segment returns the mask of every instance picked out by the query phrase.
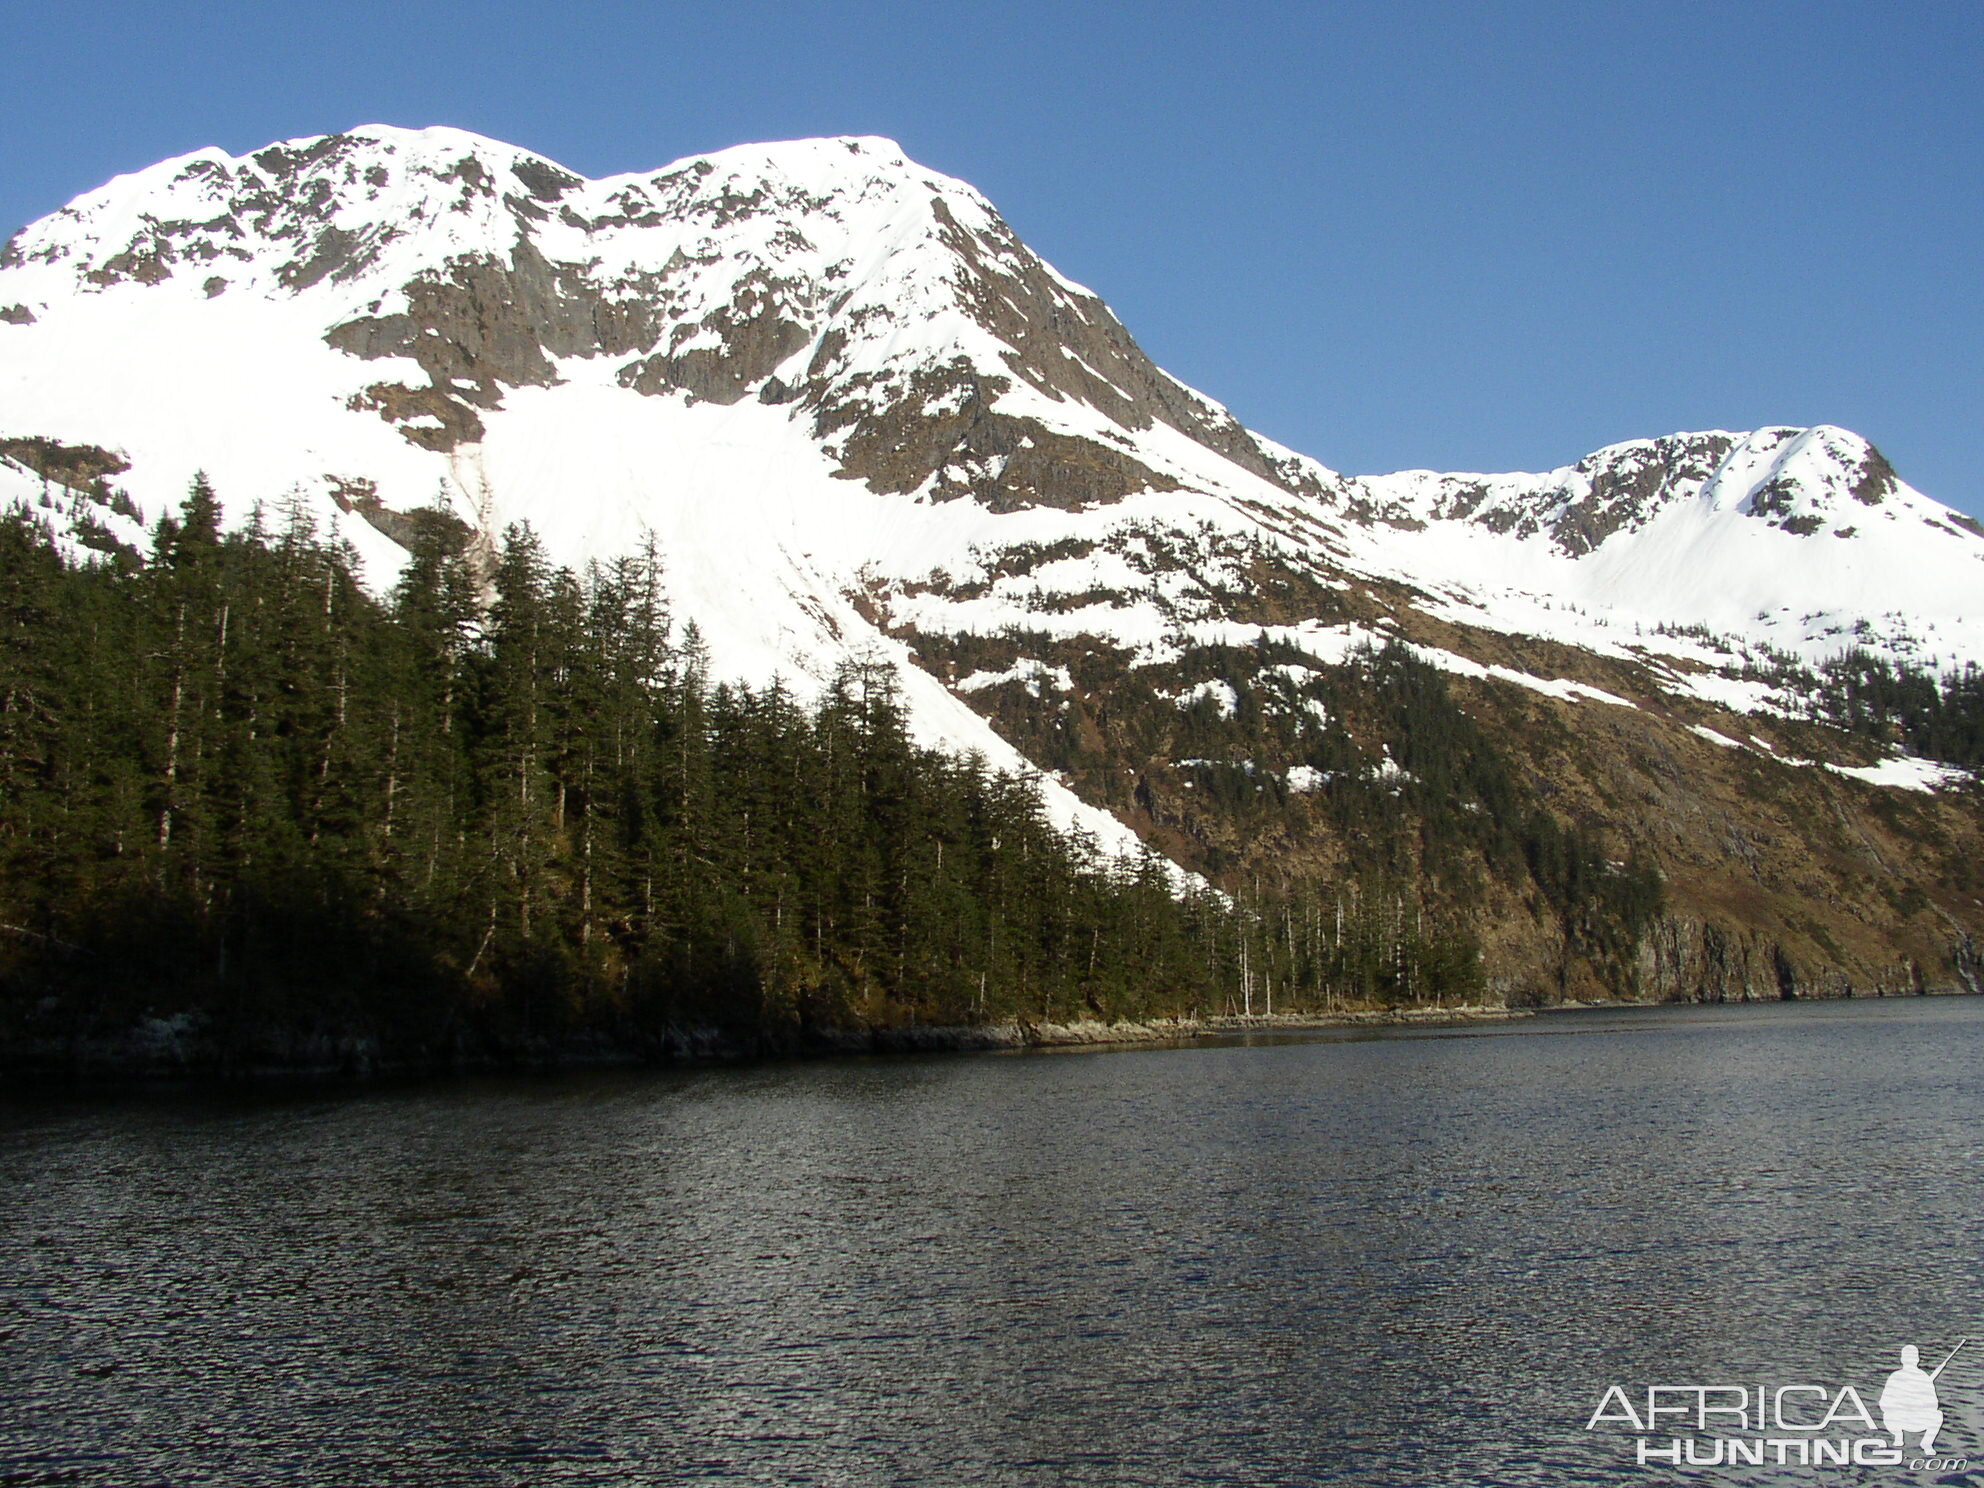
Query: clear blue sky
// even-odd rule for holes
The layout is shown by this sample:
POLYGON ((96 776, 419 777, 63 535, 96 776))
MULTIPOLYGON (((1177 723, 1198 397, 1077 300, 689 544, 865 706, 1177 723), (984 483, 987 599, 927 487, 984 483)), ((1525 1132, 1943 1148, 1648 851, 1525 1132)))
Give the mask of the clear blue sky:
POLYGON ((750 140, 847 133, 891 134, 922 162, 975 183, 1058 268, 1103 293, 1156 360, 1266 433, 1344 470, 1552 468, 1604 443, 1679 429, 1831 421, 1866 433, 1919 488, 1984 515, 1984 251, 1984 3, 1940 3, 1405 3, 1302 4, 864 3, 352 3, 50 4, 0 0, 9 60, 0 92, 0 233, 119 173, 210 143, 235 151, 366 122, 457 125, 535 149, 593 176, 750 140))

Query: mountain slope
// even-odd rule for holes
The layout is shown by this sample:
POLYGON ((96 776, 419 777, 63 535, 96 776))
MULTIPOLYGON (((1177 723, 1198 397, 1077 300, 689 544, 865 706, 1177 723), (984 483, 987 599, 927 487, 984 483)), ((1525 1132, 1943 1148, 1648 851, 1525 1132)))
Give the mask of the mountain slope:
MULTIPOLYGON (((1809 722, 1822 661, 1851 645, 1938 671, 1984 657, 1978 525, 1902 484, 1871 445, 1837 428, 1692 434, 1615 446, 1550 474, 1343 476, 1264 440, 1151 364, 1102 302, 1037 259, 976 192, 869 138, 741 147, 639 174, 589 182, 531 153, 454 131, 369 128, 233 157, 207 150, 113 182, 14 237, 0 257, 0 481, 77 540, 133 543, 204 468, 238 520, 251 502, 294 502, 352 542, 378 585, 398 572, 410 523, 437 507, 477 552, 524 520, 570 565, 659 544, 680 614, 699 623, 719 672, 817 685, 850 655, 893 661, 923 739, 1057 772, 1056 809, 1121 846, 1139 831, 1201 871, 1350 872, 1362 861, 1353 832, 1317 803, 1340 793, 1330 718, 1373 781, 1408 747, 1339 696, 1387 641, 1434 667, 1537 808, 1645 850, 1667 872, 1679 930, 1643 941, 1634 964, 1658 991, 1767 990, 1790 978, 1908 979, 1907 962, 1944 968, 1978 910, 1958 863, 1977 845, 1966 775, 1809 722), (1265 824, 1244 792, 1208 811, 1206 770, 1240 771, 1284 813, 1265 824), (1802 926, 1815 902, 1868 927, 1828 946, 1802 926), (1815 833, 1846 821, 1833 876, 1809 881, 1815 833), (1876 886, 1899 874, 1936 907, 1898 910, 1876 886), (1752 950, 1695 970, 1710 932, 1752 950), (1788 793, 1781 822, 1761 829, 1767 798, 1788 793), (1892 868, 1935 840, 1929 868, 1892 868), (1737 850, 1760 830, 1780 848, 1737 850)), ((1509 981, 1535 980, 1565 935, 1563 906, 1486 858, 1434 891, 1487 905, 1509 981)), ((1424 846, 1386 849, 1392 872, 1430 872, 1424 846)))

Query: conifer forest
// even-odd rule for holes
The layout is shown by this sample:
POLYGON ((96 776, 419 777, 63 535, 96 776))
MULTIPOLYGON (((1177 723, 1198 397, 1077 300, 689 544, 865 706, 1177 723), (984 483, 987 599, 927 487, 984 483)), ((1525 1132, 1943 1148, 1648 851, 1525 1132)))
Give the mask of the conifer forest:
POLYGON ((1480 995, 1477 950, 1392 881, 1216 888, 1182 876, 1153 855, 1127 862, 1048 822, 1036 785, 912 743, 887 665, 845 667, 815 703, 714 678, 693 627, 672 624, 661 558, 647 551, 576 574, 553 568, 528 529, 512 529, 496 553, 471 554, 458 524, 436 510, 408 523, 409 564, 390 593, 376 598, 358 582, 354 555, 322 537, 299 507, 224 534, 214 493, 201 479, 144 556, 105 541, 88 562, 70 561, 27 514, 0 522, 0 1033, 9 1048, 74 1049, 157 1019, 193 1029, 246 1065, 355 1045, 401 1063, 440 1064, 598 1047, 664 1057, 697 1029, 744 1048, 805 1047, 810 1037, 893 1029, 1460 1001, 1480 995))

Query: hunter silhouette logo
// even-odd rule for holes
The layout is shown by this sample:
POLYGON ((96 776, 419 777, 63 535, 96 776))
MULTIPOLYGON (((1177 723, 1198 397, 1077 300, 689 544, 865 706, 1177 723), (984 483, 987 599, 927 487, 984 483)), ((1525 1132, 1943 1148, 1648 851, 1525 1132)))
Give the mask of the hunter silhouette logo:
POLYGON ((1904 1466, 1912 1470, 1964 1471, 1967 1458, 1932 1455, 1946 1420, 1936 1382, 1970 1340, 1961 1338, 1932 1371, 1921 1368, 1919 1348, 1910 1343, 1899 1350, 1900 1367, 1888 1374, 1877 1398, 1878 1424, 1857 1388, 1813 1383, 1648 1385, 1639 1396, 1616 1384, 1606 1390, 1584 1429, 1625 1429, 1635 1433, 1634 1456, 1638 1465, 1904 1466))
POLYGON ((1934 1381, 1967 1342, 1967 1337, 1958 1344, 1935 1370, 1926 1373, 1919 1368, 1919 1350, 1913 1344, 1903 1347, 1900 1355, 1902 1367, 1889 1375, 1879 1397, 1883 1427, 1893 1434, 1896 1446, 1902 1446, 1905 1435, 1922 1433, 1921 1450, 1926 1454, 1933 1450, 1934 1439, 1942 1427, 1944 1416, 1940 1408, 1934 1381))

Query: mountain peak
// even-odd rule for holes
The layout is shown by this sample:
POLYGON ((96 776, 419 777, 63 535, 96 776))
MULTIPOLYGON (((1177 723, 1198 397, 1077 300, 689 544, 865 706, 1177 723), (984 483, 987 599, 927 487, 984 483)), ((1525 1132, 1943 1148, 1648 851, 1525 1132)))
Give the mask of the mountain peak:
POLYGON ((734 146, 647 171, 589 180, 533 153, 457 129, 378 126, 278 143, 240 157, 204 150, 113 182, 23 232, 9 248, 0 300, 15 325, 76 313, 92 297, 178 299, 270 302, 316 323, 323 342, 347 359, 340 399, 382 418, 413 446, 445 453, 474 443, 511 390, 602 378, 645 395, 729 404, 752 395, 806 417, 846 474, 886 491, 974 497, 996 507, 1114 501, 1133 491, 1173 488, 1233 467, 1292 489, 1318 489, 1319 470, 1250 436, 1227 413, 1155 369, 1100 299, 1043 264, 971 186, 913 163, 893 139, 848 136, 734 146), (1125 447, 1156 423, 1183 434, 1190 445, 1164 460, 1125 447), (413 363, 419 375, 366 376, 363 363, 413 363))

